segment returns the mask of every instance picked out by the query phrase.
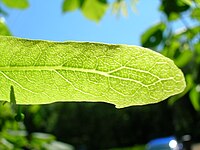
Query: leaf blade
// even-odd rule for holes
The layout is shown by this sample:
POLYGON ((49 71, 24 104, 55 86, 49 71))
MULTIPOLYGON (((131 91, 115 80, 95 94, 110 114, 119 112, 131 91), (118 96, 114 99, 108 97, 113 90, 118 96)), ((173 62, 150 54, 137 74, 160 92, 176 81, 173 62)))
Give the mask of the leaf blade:
MULTIPOLYGON (((8 28, 5 23, 0 20, 0 35, 8 36, 12 35, 11 34, 8 28)), ((1 19, 1 18, 0 17, 0 19, 1 19)))
POLYGON ((73 11, 79 8, 80 6, 80 1, 78 0, 64 0, 62 6, 62 11, 64 12, 73 11))
POLYGON ((84 0, 83 7, 82 5, 81 10, 84 16, 89 19, 96 22, 99 22, 102 18, 106 12, 106 11, 108 7, 108 3, 107 5, 106 1, 102 0, 104 1, 96 0, 86 0, 85 2, 84 0))
POLYGON ((21 9, 25 9, 29 7, 29 3, 28 0, 2 0, 2 1, 7 7, 21 9))
POLYGON ((77 101, 100 102, 105 102, 113 104, 120 108, 136 105, 140 105, 158 102, 172 95, 182 92, 185 87, 185 81, 182 73, 174 64, 171 60, 151 50, 136 46, 120 45, 114 45, 86 42, 66 42, 62 43, 36 40, 18 39, 19 38, 1 36, 0 39, 0 82, 2 86, 0 88, 0 99, 7 101, 9 100, 8 93, 12 84, 15 89, 16 100, 17 104, 44 104, 59 101, 77 101))

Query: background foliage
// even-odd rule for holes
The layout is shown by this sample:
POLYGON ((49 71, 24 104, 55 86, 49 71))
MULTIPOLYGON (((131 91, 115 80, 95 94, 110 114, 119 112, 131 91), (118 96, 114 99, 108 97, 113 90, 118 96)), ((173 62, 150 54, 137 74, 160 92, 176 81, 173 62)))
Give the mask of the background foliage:
MULTIPOLYGON (((28 106, 24 107, 25 118, 24 122, 17 123, 14 119, 14 114, 8 104, 0 105, 0 141, 2 148, 8 148, 12 149, 13 146, 20 148, 25 147, 30 149, 32 146, 38 149, 55 141, 55 136, 59 140, 71 144, 80 149, 107 149, 115 147, 128 147, 140 144, 144 144, 154 138, 172 135, 176 135, 181 140, 182 135, 189 134, 192 136, 192 142, 199 142, 200 134, 200 72, 200 0, 160 0, 160 5, 159 9, 161 18, 159 23, 151 26, 141 37, 141 45, 155 50, 172 59, 182 70, 186 76, 187 87, 183 93, 170 98, 166 101, 152 105, 137 107, 133 107, 117 110, 112 105, 100 103, 99 104, 91 103, 59 103, 41 106, 28 106), (34 132, 43 132, 52 134, 56 136, 48 135, 51 140, 37 140, 34 143, 34 132), (180 20, 184 26, 181 29, 175 30, 174 26, 180 20), (20 132, 17 138, 14 131, 20 132)), ((127 8, 131 3, 133 8, 136 2, 134 0, 127 4, 125 0, 117 0, 111 3, 105 0, 64 0, 62 9, 63 13, 79 9, 86 18, 97 22, 101 20, 109 6, 112 6, 113 10, 116 14, 127 14, 127 8)), ((9 7, 21 9, 26 9, 29 5, 27 0, 1 0, 1 3, 9 7)), ((0 35, 11 35, 3 20, 0 23, 0 35)), ((4 16, 8 15, 0 6, 0 15, 4 16)))

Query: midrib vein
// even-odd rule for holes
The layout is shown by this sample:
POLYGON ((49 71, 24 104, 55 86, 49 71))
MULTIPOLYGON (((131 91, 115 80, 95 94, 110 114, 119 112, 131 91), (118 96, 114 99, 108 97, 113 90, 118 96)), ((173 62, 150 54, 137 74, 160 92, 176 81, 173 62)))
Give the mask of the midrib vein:
POLYGON ((101 71, 100 71, 93 69, 77 68, 68 67, 62 66, 26 66, 22 67, 0 67, 0 71, 12 71, 10 72, 15 71, 44 71, 42 70, 49 71, 61 70, 72 71, 76 71, 90 73, 94 73, 106 76, 107 74, 108 76, 108 73, 101 71))
MULTIPOLYGON (((122 80, 131 81, 139 84, 145 87, 147 87, 151 85, 150 83, 150 85, 146 85, 140 81, 134 79, 121 77, 119 76, 109 74, 111 73, 110 71, 106 72, 100 71, 93 69, 77 68, 68 67, 62 66, 31 66, 15 67, 11 67, 7 66, 9 67, 0 67, 0 71, 2 72, 7 71, 7 72, 11 71, 9 72, 16 71, 56 71, 60 70, 71 71, 83 72, 88 73, 92 73, 102 75, 102 76, 114 78, 122 80)), ((158 82, 161 80, 156 81, 158 82)))

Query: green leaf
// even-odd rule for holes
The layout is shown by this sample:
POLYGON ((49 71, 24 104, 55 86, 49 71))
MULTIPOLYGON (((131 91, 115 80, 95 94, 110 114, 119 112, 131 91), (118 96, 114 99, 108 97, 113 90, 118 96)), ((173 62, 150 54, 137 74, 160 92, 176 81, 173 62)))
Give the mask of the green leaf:
MULTIPOLYGON (((179 39, 183 39, 181 38, 186 37, 187 38, 191 41, 198 36, 200 30, 200 26, 196 25, 198 26, 194 26, 188 29, 180 31, 177 33, 173 35, 173 39, 177 41, 179 39)), ((179 42, 181 46, 181 44, 183 42, 179 42)))
POLYGON ((164 31, 166 27, 164 23, 159 23, 155 25, 150 28, 146 31, 145 32, 141 37, 141 40, 142 46, 147 47, 152 47, 156 46, 161 42, 163 38, 162 39, 163 35, 163 31, 164 31))
POLYGON ((181 45, 181 44, 176 38, 172 40, 171 40, 169 44, 165 46, 163 50, 161 52, 163 55, 171 59, 174 59, 175 55, 179 49, 181 45))
POLYGON ((192 5, 192 0, 180 0, 181 2, 190 6, 192 5))
POLYGON ((185 50, 180 53, 180 54, 177 58, 176 57, 174 61, 177 66, 181 68, 188 64, 191 60, 193 56, 193 52, 190 50, 185 50))
POLYGON ((185 78, 186 78, 186 85, 187 85, 183 92, 174 96, 169 99, 168 103, 169 105, 173 105, 174 103, 175 102, 181 98, 181 97, 185 96, 186 93, 187 95, 188 91, 192 90, 191 89, 194 85, 194 83, 193 78, 191 74, 187 74, 185 78))
POLYGON ((128 14, 127 5, 125 1, 115 1, 114 3, 113 1, 112 8, 112 13, 118 16, 121 14, 124 16, 128 16, 128 14))
POLYGON ((197 5, 200 6, 200 0, 194 0, 197 5))
POLYGON ((81 9, 85 17, 87 17, 87 18, 97 22, 101 20, 105 13, 108 7, 107 3, 99 0, 85 0, 81 9))
POLYGON ((195 49, 195 60, 197 64, 200 64, 200 43, 197 43, 194 45, 195 49))
POLYGON ((13 37, 8 37, 2 36, 0 39, 0 84, 0 100, 9 101, 10 85, 14 86, 16 102, 18 104, 44 104, 62 101, 70 102, 71 101, 80 102, 84 101, 91 102, 103 102, 115 104, 117 108, 121 108, 136 105, 141 105, 159 102, 169 97, 169 96, 177 94, 183 91, 186 85, 182 72, 174 65, 173 61, 156 52, 138 46, 116 45, 87 42, 62 42, 64 43, 35 40, 21 39, 13 37))
POLYGON ((72 11, 73 11, 79 8, 80 4, 80 0, 64 0, 62 7, 63 12, 72 11))
POLYGON ((75 148, 71 145, 58 141, 54 141, 50 143, 43 144, 45 149, 50 150, 60 150, 58 149, 63 150, 74 150, 75 148))
POLYGON ((191 90, 189 95, 190 97, 191 102, 196 111, 200 111, 200 85, 196 85, 198 86, 194 86, 192 90, 191 90))
POLYGON ((11 34, 9 30, 5 24, 6 23, 3 23, 0 19, 0 35, 10 36, 11 34))
POLYGON ((28 0, 0 0, 8 7, 22 9, 27 9, 25 8, 29 7, 29 5, 28 0))
POLYGON ((196 19, 200 21, 200 8, 195 8, 192 10, 191 17, 194 19, 196 19))
POLYGON ((189 3, 188 0, 162 0, 162 3, 160 7, 160 10, 164 12, 167 16, 169 21, 175 20, 179 18, 180 17, 180 13, 181 13, 189 9, 190 7, 191 6, 187 4, 189 3))

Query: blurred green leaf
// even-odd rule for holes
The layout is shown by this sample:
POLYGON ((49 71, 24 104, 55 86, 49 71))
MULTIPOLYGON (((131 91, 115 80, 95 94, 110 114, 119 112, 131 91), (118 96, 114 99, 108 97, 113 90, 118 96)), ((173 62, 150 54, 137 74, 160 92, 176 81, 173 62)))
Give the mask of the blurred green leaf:
POLYGON ((193 1, 191 0, 179 0, 183 3, 191 6, 193 1))
POLYGON ((55 140, 56 139, 55 136, 54 136, 50 134, 37 132, 35 132, 31 134, 31 137, 33 141, 47 142, 51 142, 55 140))
POLYGON ((160 6, 160 10, 164 12, 167 16, 169 20, 175 20, 179 18, 181 12, 183 12, 189 9, 190 7, 191 6, 186 3, 188 3, 187 0, 162 0, 162 5, 160 6))
POLYGON ((6 23, 3 23, 0 19, 0 35, 9 36, 11 36, 11 34, 9 30, 5 24, 6 23))
POLYGON ((191 18, 196 19, 200 21, 200 8, 195 8, 192 10, 191 17, 191 18))
POLYGON ((147 47, 154 47, 156 46, 162 41, 163 37, 163 33, 166 27, 164 23, 159 23, 155 25, 150 28, 146 31, 144 32, 146 33, 142 34, 141 39, 142 46, 147 47))
POLYGON ((4 130, 4 131, 0 133, 0 136, 4 138, 8 141, 14 145, 15 145, 15 149, 16 148, 22 147, 28 145, 28 140, 26 139, 27 133, 25 130, 4 130))
POLYGON ((168 17, 169 20, 172 21, 173 21, 180 18, 180 14, 175 12, 171 12, 169 16, 168 17))
POLYGON ((195 53, 196 53, 195 57, 197 57, 195 59, 196 63, 200 64, 200 43, 198 43, 194 45, 195 49, 195 53))
POLYGON ((196 26, 190 27, 189 29, 185 28, 179 30, 181 31, 178 31, 174 34, 173 35, 172 37, 174 37, 169 41, 173 40, 173 42, 175 41, 179 42, 180 43, 179 45, 183 42, 176 41, 182 39, 184 38, 186 40, 187 38, 187 41, 191 41, 192 40, 198 36, 200 30, 200 26, 198 25, 196 26))
POLYGON ((108 4, 105 2, 103 2, 99 0, 85 0, 82 7, 81 8, 82 12, 86 18, 87 17, 89 19, 97 22, 101 20, 105 13, 108 7, 108 4))
POLYGON ((126 2, 122 0, 123 1, 115 1, 112 5, 112 13, 118 16, 121 14, 124 16, 127 16, 128 15, 126 2))
POLYGON ((0 149, 3 150, 12 150, 16 147, 13 146, 15 145, 11 143, 3 137, 2 138, 0 134, 0 149))
POLYGON ((191 60, 193 56, 193 52, 189 50, 185 50, 180 53, 180 54, 174 61, 177 66, 181 68, 188 64, 191 60))
POLYGON ((73 11, 79 8, 80 6, 80 0, 64 0, 62 7, 62 11, 64 12, 73 11))
POLYGON ((74 150, 74 147, 71 145, 58 141, 54 141, 50 143, 45 143, 44 146, 45 149, 50 150, 74 150))
POLYGON ((140 0, 131 0, 131 4, 129 5, 131 5, 131 9, 135 12, 137 12, 137 10, 136 6, 139 1, 140 0))
POLYGON ((147 145, 137 145, 132 147, 128 147, 122 148, 124 147, 118 148, 113 148, 108 150, 145 150, 146 146, 147 145))
POLYGON ((200 6, 200 0, 194 0, 196 4, 200 6))
POLYGON ((39 105, 31 105, 33 106, 29 106, 29 112, 35 114, 39 111, 41 106, 39 105))
POLYGON ((170 40, 170 42, 166 45, 165 46, 163 50, 161 52, 162 54, 169 58, 174 59, 174 57, 176 53, 176 52, 179 48, 181 43, 176 39, 174 40, 170 40))
POLYGON ((191 102, 196 111, 200 111, 200 85, 195 85, 190 92, 189 95, 191 102))
POLYGON ((28 0, 1 0, 7 7, 21 9, 25 9, 29 7, 29 5, 28 0))

